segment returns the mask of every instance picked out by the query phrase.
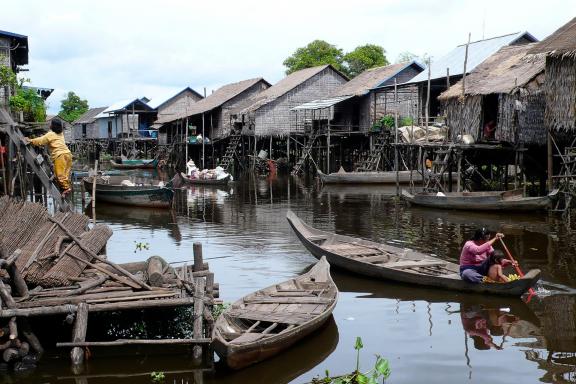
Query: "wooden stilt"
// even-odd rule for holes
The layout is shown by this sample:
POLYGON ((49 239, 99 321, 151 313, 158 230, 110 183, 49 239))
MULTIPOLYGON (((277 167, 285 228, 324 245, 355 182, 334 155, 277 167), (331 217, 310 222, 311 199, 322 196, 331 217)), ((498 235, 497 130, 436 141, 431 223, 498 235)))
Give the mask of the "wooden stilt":
MULTIPOLYGON (((85 302, 81 302, 78 306, 76 314, 76 318, 73 329, 72 340, 74 342, 84 342, 86 337, 87 328, 88 320, 88 306, 85 302)), ((84 363, 85 356, 84 351, 81 347, 73 347, 70 354, 72 363, 74 365, 80 365, 84 363)))
MULTIPOLYGON (((195 281, 194 309, 193 310, 194 317, 193 322, 193 335, 194 339, 199 339, 203 338, 203 319, 204 303, 203 298, 205 290, 205 282, 203 278, 196 278, 195 281)), ((201 360, 202 356, 202 346, 196 344, 193 348, 193 358, 197 361, 201 360)))

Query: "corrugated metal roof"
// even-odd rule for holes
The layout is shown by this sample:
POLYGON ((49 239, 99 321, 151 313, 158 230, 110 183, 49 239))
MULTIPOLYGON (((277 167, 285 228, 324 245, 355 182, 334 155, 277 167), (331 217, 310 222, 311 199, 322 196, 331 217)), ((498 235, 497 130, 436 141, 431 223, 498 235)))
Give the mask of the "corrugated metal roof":
MULTIPOLYGON (((502 93, 509 93, 520 87, 524 86, 538 75, 544 71, 545 67, 545 58, 539 55, 536 57, 526 55, 537 43, 523 45, 507 46, 502 48, 479 65, 466 77, 466 86, 465 93, 468 95, 482 95, 502 93)), ((462 79, 439 96, 439 100, 460 97, 462 93, 462 79)))
MULTIPOLYGON (((512 34, 476 41, 469 44, 467 64, 467 73, 470 72, 481 63, 504 46, 510 45, 517 41, 523 37, 533 42, 538 41, 529 32, 518 32, 512 34)), ((446 69, 449 68, 450 76, 462 75, 465 56, 466 43, 458 46, 446 55, 432 62, 430 67, 431 71, 431 80, 446 78, 446 69)), ((427 81, 428 77, 428 68, 404 84, 409 84, 427 81)))
POLYGON ((316 100, 302 104, 291 109, 293 110, 313 110, 322 109, 330 107, 350 98, 355 97, 355 95, 349 95, 345 96, 340 96, 328 99, 316 100))

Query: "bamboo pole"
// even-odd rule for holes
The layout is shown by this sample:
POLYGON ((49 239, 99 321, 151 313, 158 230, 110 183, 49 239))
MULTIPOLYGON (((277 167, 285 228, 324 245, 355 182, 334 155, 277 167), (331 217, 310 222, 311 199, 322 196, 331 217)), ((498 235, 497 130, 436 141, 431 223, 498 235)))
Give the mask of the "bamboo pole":
POLYGON ((430 98, 431 76, 431 60, 429 56, 428 61, 428 67, 427 88, 426 102, 425 111, 425 116, 426 120, 425 125, 425 141, 428 142, 428 137, 429 137, 428 133, 429 121, 429 110, 430 98))
POLYGON ((400 195, 399 176, 399 170, 398 147, 398 115, 397 92, 397 80, 395 77, 394 82, 394 90, 395 112, 394 118, 395 130, 395 164, 394 164, 396 175, 396 195, 398 196, 400 195))
POLYGON ((471 33, 469 33, 468 40, 468 41, 465 48, 465 54, 463 71, 462 86, 462 98, 466 97, 465 96, 465 84, 467 68, 468 54, 469 46, 471 37, 471 33))

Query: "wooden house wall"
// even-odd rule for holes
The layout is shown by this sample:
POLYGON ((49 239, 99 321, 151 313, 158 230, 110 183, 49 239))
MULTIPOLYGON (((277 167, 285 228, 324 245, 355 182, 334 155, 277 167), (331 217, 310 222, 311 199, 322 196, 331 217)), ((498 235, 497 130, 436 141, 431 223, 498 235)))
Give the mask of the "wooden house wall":
POLYGON ((372 116, 371 121, 377 121, 388 114, 392 115, 397 111, 400 119, 404 117, 410 117, 417 121, 419 114, 420 103, 419 100, 419 90, 417 85, 410 85, 406 86, 397 87, 397 95, 398 99, 396 103, 395 100, 394 87, 387 89, 372 92, 372 100, 370 114, 372 116))
POLYGON ((530 144, 545 145, 547 140, 547 133, 544 116, 545 114, 546 102, 543 90, 539 92, 525 95, 519 98, 523 105, 523 111, 520 112, 518 116, 518 143, 530 144))
POLYGON ((327 98, 332 93, 347 80, 330 68, 327 68, 278 98, 256 110, 253 117, 254 125, 254 134, 257 136, 284 136, 288 135, 291 129, 299 125, 304 125, 304 120, 297 122, 296 119, 304 119, 303 114, 298 114, 291 111, 292 108, 310 101, 327 98))
POLYGON ((171 100, 167 103, 159 107, 157 117, 158 119, 166 117, 175 116, 183 114, 194 104, 198 101, 202 99, 200 96, 190 91, 188 91, 183 93, 171 100))
POLYGON ((576 59, 572 56, 557 57, 549 56, 546 59, 546 77, 545 86, 546 100, 545 121, 548 128, 554 131, 572 131, 576 129, 576 59))
POLYGON ((401 84, 406 82, 410 80, 420 73, 422 71, 420 68, 416 68, 412 65, 403 70, 380 85, 380 86, 384 86, 393 85, 394 83, 394 79, 396 79, 397 84, 401 84))
MULTIPOLYGON (((500 94, 498 98, 498 114, 496 131, 494 136, 496 140, 514 143, 517 141, 517 125, 516 96, 505 94, 500 94)), ((485 122, 481 122, 483 125, 485 122)))
MULTIPOLYGON (((10 48, 10 40, 5 38, 0 38, 0 65, 4 66, 11 67, 10 48)), ((9 97, 10 95, 8 87, 0 87, 0 106, 6 107, 9 102, 9 97)))
POLYGON ((230 100, 224 103, 221 108, 219 123, 215 128, 213 134, 213 138, 219 138, 229 136, 233 123, 231 117, 233 111, 237 111, 239 105, 243 104, 247 100, 270 87, 266 82, 261 80, 250 87, 230 100))
POLYGON ((477 95, 475 96, 468 96, 464 103, 455 98, 449 99, 445 104, 446 117, 451 139, 453 141, 457 141, 459 135, 469 134, 476 140, 478 140, 480 131, 482 114, 482 96, 477 95))

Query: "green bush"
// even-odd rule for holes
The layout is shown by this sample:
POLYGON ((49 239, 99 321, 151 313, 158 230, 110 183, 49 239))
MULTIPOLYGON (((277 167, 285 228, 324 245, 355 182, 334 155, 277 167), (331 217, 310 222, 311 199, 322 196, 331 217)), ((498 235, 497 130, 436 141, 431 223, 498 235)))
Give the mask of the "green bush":
POLYGON ((411 126, 415 123, 414 122, 413 118, 409 117, 403 117, 400 121, 399 126, 402 127, 407 126, 411 126))

